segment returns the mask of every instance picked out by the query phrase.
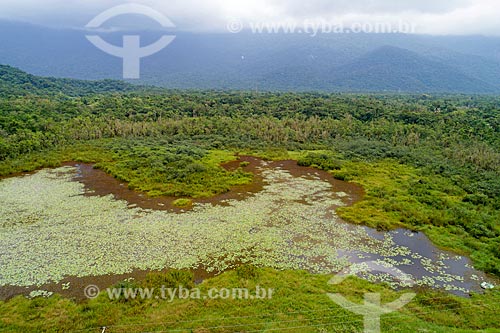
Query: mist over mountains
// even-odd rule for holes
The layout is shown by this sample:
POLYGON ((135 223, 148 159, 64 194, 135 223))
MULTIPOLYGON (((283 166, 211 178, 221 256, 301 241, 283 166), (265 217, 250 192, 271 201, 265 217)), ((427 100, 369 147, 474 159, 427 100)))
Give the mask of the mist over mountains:
MULTIPOLYGON (((297 34, 253 34, 245 32, 239 34, 219 33, 192 33, 176 32, 176 40, 162 51, 150 57, 142 59, 141 79, 135 83, 182 89, 220 89, 357 92, 418 92, 441 93, 500 93, 500 38, 476 36, 438 36, 391 34, 325 34, 314 37, 297 34)), ((36 75, 92 80, 105 79, 120 79, 122 74, 122 60, 104 53, 87 41, 83 30, 53 29, 21 23, 0 21, 0 63, 13 66, 36 75)), ((141 33, 142 45, 150 44, 161 36, 160 32, 146 31, 141 33)), ((101 33, 104 39, 116 45, 121 45, 123 32, 101 33)))

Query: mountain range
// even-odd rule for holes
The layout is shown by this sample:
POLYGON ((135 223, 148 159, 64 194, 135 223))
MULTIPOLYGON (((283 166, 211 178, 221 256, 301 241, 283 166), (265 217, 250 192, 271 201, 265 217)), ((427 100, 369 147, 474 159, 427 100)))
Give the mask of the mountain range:
MULTIPOLYGON (((344 92, 406 92, 495 94, 500 92, 500 38, 477 36, 436 36, 397 34, 325 34, 314 37, 299 34, 205 33, 176 32, 176 38, 173 43, 159 53, 142 60, 141 79, 131 83, 153 85, 178 89, 211 89, 344 92)), ((75 29, 54 29, 16 22, 0 21, 0 63, 16 67, 33 75, 91 80, 121 79, 122 60, 104 53, 87 41, 85 37, 86 31, 75 29)), ((158 31, 141 31, 142 45, 147 45, 160 37, 162 33, 158 31)), ((120 45, 124 32, 114 32, 100 33, 104 40, 120 45)), ((118 89, 129 89, 125 86, 118 89)))

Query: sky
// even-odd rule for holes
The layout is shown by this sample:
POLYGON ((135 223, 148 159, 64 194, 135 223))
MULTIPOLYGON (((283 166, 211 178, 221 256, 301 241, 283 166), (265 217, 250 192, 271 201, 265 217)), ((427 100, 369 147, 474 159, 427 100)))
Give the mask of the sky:
POLYGON ((292 21, 300 24, 306 21, 325 22, 340 22, 347 25, 354 23, 365 24, 387 23, 396 24, 403 22, 413 24, 416 33, 445 35, 449 34, 460 35, 478 34, 500 36, 500 1, 496 0, 334 0, 138 0, 134 1, 114 0, 0 0, 0 18, 56 27, 68 27, 81 28, 99 13, 111 7, 129 2, 148 6, 162 13, 172 20, 179 29, 191 31, 226 31, 228 22, 237 19, 246 28, 253 22, 277 22, 292 21))

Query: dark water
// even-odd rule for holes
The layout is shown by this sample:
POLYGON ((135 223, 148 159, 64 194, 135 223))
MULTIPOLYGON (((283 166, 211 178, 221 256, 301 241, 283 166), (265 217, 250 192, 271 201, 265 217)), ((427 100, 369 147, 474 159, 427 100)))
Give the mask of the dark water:
MULTIPOLYGON (((434 245, 424 233, 411 231, 406 229, 399 229, 387 232, 378 231, 368 227, 364 227, 370 237, 382 240, 387 237, 390 237, 396 246, 402 246, 410 249, 412 253, 418 254, 429 260, 429 265, 423 265, 420 260, 412 260, 411 265, 394 265, 405 274, 410 274, 414 280, 418 281, 426 276, 434 279, 436 288, 444 290, 447 284, 468 290, 466 293, 460 290, 448 290, 448 292, 460 296, 468 296, 470 292, 480 293, 484 292, 479 284, 483 281, 487 281, 494 282, 495 277, 489 277, 484 273, 473 268, 473 263, 469 258, 458 255, 452 252, 439 249, 434 245), (464 281, 439 281, 443 274, 462 277, 464 281)), ((354 263, 381 260, 385 257, 372 253, 365 253, 344 251, 338 254, 346 257, 350 262, 354 263), (362 255, 363 259, 358 258, 359 253, 362 255)), ((400 262, 409 257, 405 256, 397 256, 390 258, 400 262)))

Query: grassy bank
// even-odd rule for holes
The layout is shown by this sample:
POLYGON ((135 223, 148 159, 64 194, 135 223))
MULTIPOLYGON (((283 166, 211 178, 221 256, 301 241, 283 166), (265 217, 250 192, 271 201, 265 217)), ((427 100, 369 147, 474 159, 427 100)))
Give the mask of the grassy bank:
POLYGON ((241 170, 228 171, 221 167, 221 164, 236 160, 234 153, 222 150, 212 150, 193 145, 172 144, 161 140, 99 140, 62 147, 37 153, 33 153, 14 159, 10 159, 0 162, 0 175, 4 176, 21 172, 28 172, 42 168, 59 166, 65 162, 73 161, 87 163, 96 163, 95 167, 103 170, 120 181, 127 182, 130 189, 146 193, 151 197, 159 196, 194 197, 192 198, 208 197, 227 192, 232 186, 247 184, 252 181, 252 175, 241 170))
MULTIPOLYGON (((72 331, 99 332, 99 327, 108 326, 107 332, 149 332, 174 330, 180 332, 288 331, 295 332, 358 332, 363 329, 362 318, 339 306, 328 297, 327 293, 339 293, 351 301, 361 305, 364 293, 380 293, 383 304, 396 300, 407 291, 396 292, 382 285, 377 285, 355 278, 349 278, 337 286, 328 284, 331 276, 310 274, 302 271, 278 271, 244 266, 208 280, 197 286, 203 296, 212 288, 246 288, 252 291, 258 286, 273 289, 272 299, 182 299, 176 298, 172 301, 158 299, 146 300, 110 300, 107 291, 102 291, 98 298, 80 303, 58 296, 30 299, 18 297, 6 302, 0 302, 0 330, 11 332, 68 332, 72 331)), ((432 292, 418 293, 416 297, 400 311, 382 316, 381 327, 383 332, 470 332, 476 330, 497 331, 500 327, 500 322, 496 319, 500 306, 500 294, 496 291, 466 299, 432 292)), ((159 287, 164 284, 167 288, 181 286, 193 288, 192 274, 183 272, 172 272, 164 274, 152 274, 143 281, 132 281, 120 283, 117 288, 159 287)))
POLYGON ((367 225, 379 229, 389 229, 401 227, 425 232, 436 245, 458 253, 470 255, 477 268, 495 274, 500 274, 500 247, 500 227, 497 223, 500 219, 500 211, 494 207, 494 203, 486 201, 480 202, 483 198, 478 195, 469 194, 448 179, 438 175, 427 174, 420 169, 400 164, 392 159, 373 163, 355 162, 344 162, 341 170, 333 170, 332 174, 337 178, 361 184, 366 192, 364 199, 353 206, 339 208, 339 215, 349 222, 367 225))

